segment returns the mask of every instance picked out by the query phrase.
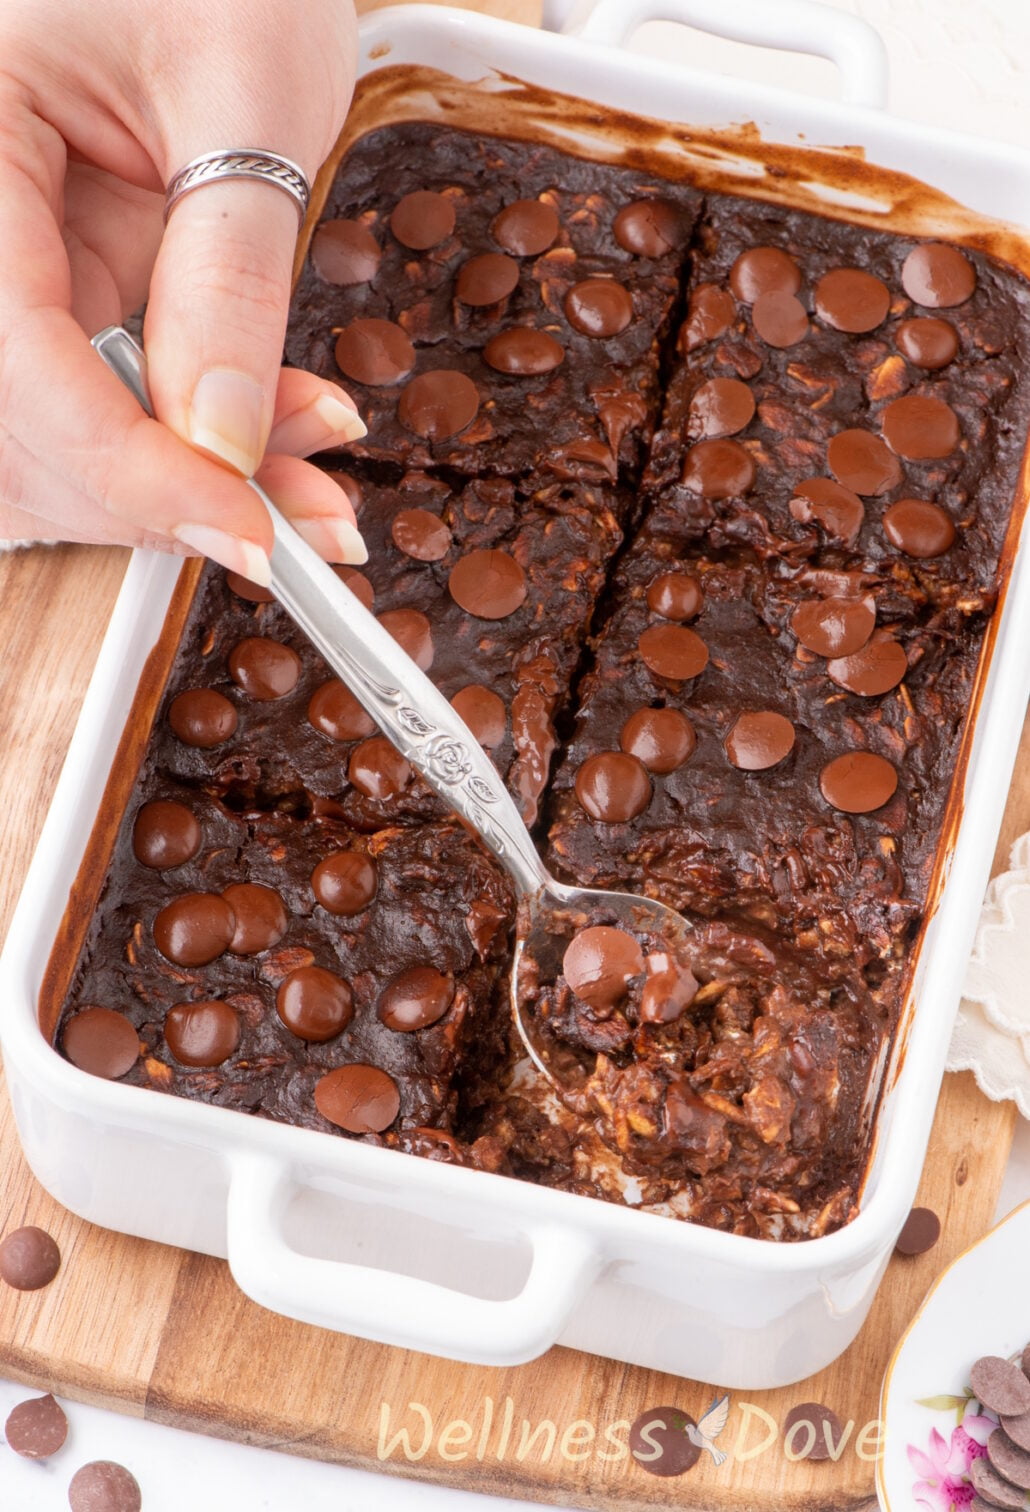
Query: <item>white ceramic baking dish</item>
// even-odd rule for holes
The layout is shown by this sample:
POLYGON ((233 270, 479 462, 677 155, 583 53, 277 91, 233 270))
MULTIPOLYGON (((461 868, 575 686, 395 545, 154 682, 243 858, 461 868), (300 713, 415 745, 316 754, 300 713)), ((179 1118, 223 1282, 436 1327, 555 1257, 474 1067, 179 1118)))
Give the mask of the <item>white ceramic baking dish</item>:
MULTIPOLYGON (((42 1184, 71 1210, 103 1226, 226 1257, 241 1288, 266 1306, 313 1324, 452 1358, 499 1365, 527 1360, 558 1343, 739 1389, 774 1388, 823 1367, 849 1344, 862 1322, 915 1191, 936 1101, 952 1021, 1002 810, 1030 685, 1030 553, 1024 540, 1014 561, 965 774, 964 811, 939 904, 924 937, 903 1027, 890 1068, 861 1212, 845 1229, 804 1243, 779 1245, 721 1233, 496 1176, 429 1161, 87 1076, 54 1053, 39 1030, 36 1013, 42 974, 98 809, 120 733, 182 568, 178 559, 137 552, 128 571, 0 964, 0 1034, 17 1124, 29 1161, 42 1184)), ((460 12, 419 7, 375 15, 362 29, 362 72, 401 62, 429 65, 468 81, 503 74, 661 120, 711 125, 754 119, 769 142, 863 143, 873 160, 924 178, 979 211, 1030 224, 1030 155, 889 120, 875 109, 884 99, 883 57, 877 38, 850 17, 780 0, 732 7, 735 35, 823 52, 840 63, 850 104, 831 104, 705 77, 612 51, 639 20, 681 18, 726 32, 732 8, 677 0, 602 0, 578 39, 560 39, 460 12)))

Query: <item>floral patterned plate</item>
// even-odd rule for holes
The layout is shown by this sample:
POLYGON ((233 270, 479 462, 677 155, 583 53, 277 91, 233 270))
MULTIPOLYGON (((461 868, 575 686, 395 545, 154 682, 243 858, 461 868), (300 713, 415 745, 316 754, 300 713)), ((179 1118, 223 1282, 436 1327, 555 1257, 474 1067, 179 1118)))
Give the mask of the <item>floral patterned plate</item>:
POLYGON ((998 1418, 979 1405, 969 1386, 969 1369, 980 1356, 991 1354, 1017 1359, 1030 1338, 1030 1204, 1022 1204, 958 1258, 937 1279, 895 1351, 886 1371, 881 1394, 881 1417, 885 1424, 884 1453, 876 1468, 877 1491, 883 1512, 965 1512, 975 1493, 968 1477, 972 1461, 986 1453, 985 1443, 998 1418))

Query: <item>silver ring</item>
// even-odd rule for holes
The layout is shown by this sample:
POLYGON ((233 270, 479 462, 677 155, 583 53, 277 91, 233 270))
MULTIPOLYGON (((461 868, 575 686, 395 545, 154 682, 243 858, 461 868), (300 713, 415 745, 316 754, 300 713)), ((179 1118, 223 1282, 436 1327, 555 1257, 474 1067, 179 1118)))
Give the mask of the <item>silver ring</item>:
POLYGON ((250 178, 274 185, 289 195, 296 204, 300 220, 304 219, 310 199, 311 186, 304 172, 295 162, 279 154, 259 149, 215 150, 196 157, 175 173, 167 186, 164 213, 165 223, 176 204, 188 193, 207 184, 234 178, 250 178))

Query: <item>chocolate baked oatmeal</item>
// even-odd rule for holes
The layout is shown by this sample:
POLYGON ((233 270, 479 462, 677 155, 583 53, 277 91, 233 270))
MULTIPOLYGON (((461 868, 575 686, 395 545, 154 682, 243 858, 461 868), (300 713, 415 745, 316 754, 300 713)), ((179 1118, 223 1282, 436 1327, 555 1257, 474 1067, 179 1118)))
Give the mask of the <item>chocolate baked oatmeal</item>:
POLYGON ((499 767, 552 867, 568 881, 651 893, 678 908, 689 923, 689 963, 598 918, 582 919, 552 976, 532 983, 532 1006, 544 1033, 578 1071, 562 1098, 519 1055, 506 1004, 516 909, 508 880, 425 787, 267 594, 205 567, 55 1037, 59 1050, 85 1069, 168 1092, 766 1238, 808 1238, 844 1224, 855 1213, 881 1074, 928 902, 1030 419, 1028 292, 1024 279, 982 254, 659 180, 532 145, 409 123, 365 135, 342 161, 312 239, 293 303, 287 358, 349 385, 370 428, 366 441, 321 461, 354 501, 371 560, 339 573, 454 703, 499 767))

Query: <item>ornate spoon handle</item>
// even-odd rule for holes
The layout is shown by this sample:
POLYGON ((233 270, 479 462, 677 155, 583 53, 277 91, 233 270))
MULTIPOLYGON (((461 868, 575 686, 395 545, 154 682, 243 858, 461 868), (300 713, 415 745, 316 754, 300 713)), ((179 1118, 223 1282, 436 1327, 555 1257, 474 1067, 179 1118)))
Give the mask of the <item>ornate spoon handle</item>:
MULTIPOLYGON (((490 758, 447 700, 310 546, 301 538, 259 486, 251 479, 250 485, 266 507, 273 524, 274 543, 271 555, 271 588, 276 598, 397 748, 451 809, 471 826, 512 877, 521 892, 531 896, 550 881, 522 819, 490 758)), ((115 325, 93 337, 93 347, 151 415, 145 354, 128 332, 115 325)))

